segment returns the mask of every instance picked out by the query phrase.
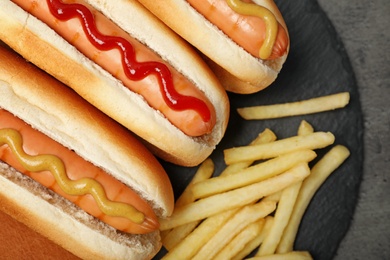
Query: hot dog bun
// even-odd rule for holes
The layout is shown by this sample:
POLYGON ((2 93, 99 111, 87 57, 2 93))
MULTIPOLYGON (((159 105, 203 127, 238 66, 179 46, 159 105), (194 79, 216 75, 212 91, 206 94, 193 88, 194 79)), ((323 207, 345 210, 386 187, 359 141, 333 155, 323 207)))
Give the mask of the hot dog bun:
MULTIPOLYGON (((171 28, 204 54, 206 60, 218 77, 225 89, 232 92, 243 94, 248 94, 260 91, 270 85, 277 77, 288 55, 288 51, 282 56, 273 60, 262 60, 253 56, 233 41, 227 35, 206 19, 203 15, 198 12, 185 0, 170 0, 164 1, 142 0, 137 0, 141 3, 171 28)), ((253 2, 265 7, 274 14, 276 19, 287 32, 287 27, 279 10, 273 0, 253 0, 253 2)))
POLYGON ((88 0, 87 2, 101 12, 134 37, 155 51, 173 67, 192 81, 210 101, 215 110, 216 122, 211 133, 195 137, 188 136, 172 124, 159 112, 149 106, 140 95, 134 93, 123 87, 122 83, 86 57, 46 25, 10 1, 1 1, 0 6, 0 39, 27 59, 75 90, 79 95, 142 138, 150 149, 158 156, 167 161, 186 166, 194 166, 203 161, 215 148, 223 136, 227 126, 229 111, 229 103, 226 93, 215 76, 194 50, 137 2, 125 0, 117 1, 106 1, 88 0))
MULTIPOLYGON (((5 48, 0 47, 0 107, 15 115, 41 132, 74 151, 86 160, 101 168, 140 194, 153 208, 158 217, 164 218, 172 213, 174 200, 172 188, 168 177, 156 158, 126 129, 80 98, 76 93, 5 48)), ((151 258, 159 249, 161 245, 158 231, 143 235, 133 235, 120 232, 89 215, 73 204, 5 164, 1 162, 0 177, 0 208, 14 218, 59 244, 66 249, 83 258, 144 259, 151 258)))

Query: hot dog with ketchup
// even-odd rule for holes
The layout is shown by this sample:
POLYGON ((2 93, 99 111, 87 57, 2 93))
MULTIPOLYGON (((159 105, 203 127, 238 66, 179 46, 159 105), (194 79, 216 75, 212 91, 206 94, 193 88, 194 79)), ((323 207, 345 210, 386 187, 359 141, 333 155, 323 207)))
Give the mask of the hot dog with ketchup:
POLYGON ((170 0, 166 1, 138 0, 165 23, 204 54, 206 59, 224 86, 229 91, 244 94, 258 92, 271 84, 277 77, 287 57, 289 50, 289 37, 287 28, 283 18, 278 8, 272 0, 170 0))
POLYGON ((136 259, 151 258, 160 248, 158 218, 167 217, 173 210, 173 193, 168 176, 155 157, 126 129, 102 113, 71 90, 4 47, 0 47, 0 150, 0 209, 58 243, 66 249, 83 258, 93 257, 123 259, 136 259))
POLYGON ((156 154, 166 160, 182 165, 190 166, 198 164, 208 156, 219 142, 226 130, 229 106, 226 94, 215 76, 193 49, 136 1, 62 0, 10 0, 1 2, 0 21, 1 28, 0 39, 27 59, 72 88, 89 102, 145 140, 156 154))

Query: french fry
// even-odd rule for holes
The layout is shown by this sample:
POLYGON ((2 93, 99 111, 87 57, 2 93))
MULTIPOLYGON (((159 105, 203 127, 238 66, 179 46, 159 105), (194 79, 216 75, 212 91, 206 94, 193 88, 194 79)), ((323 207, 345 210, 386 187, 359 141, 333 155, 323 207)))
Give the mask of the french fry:
POLYGON ((273 212, 276 207, 276 203, 270 201, 268 202, 261 202, 254 204, 246 206, 241 209, 219 229, 217 233, 204 245, 192 259, 196 260, 212 259, 223 247, 227 245, 229 241, 248 225, 264 217, 273 212))
POLYGON ((187 224, 176 227, 169 232, 164 238, 162 241, 163 246, 169 251, 171 250, 182 241, 186 237, 199 225, 200 221, 201 220, 197 221, 196 221, 188 223, 187 224))
POLYGON ((301 181, 311 173, 307 163, 301 163, 290 170, 277 176, 268 179, 251 185, 227 192, 211 196, 175 209, 170 218, 160 220, 160 229, 163 230, 169 229, 198 220, 201 220, 224 211, 244 206, 252 203, 266 196, 279 191, 297 182, 301 181))
POLYGON ((210 159, 206 160, 202 165, 176 205, 174 212, 169 219, 160 219, 160 228, 163 233, 170 230, 163 240, 164 245, 168 250, 168 254, 162 259, 243 259, 258 246, 259 249, 255 257, 248 259, 312 259, 310 253, 303 251, 293 251, 293 245, 298 227, 305 210, 315 192, 323 182, 349 155, 348 149, 339 145, 332 149, 310 170, 307 164, 317 156, 313 150, 325 147, 334 143, 334 134, 327 132, 315 132, 312 126, 303 119, 299 126, 296 136, 277 141, 276 135, 270 130, 266 129, 254 140, 247 146, 224 150, 225 160, 227 166, 218 177, 210 178, 214 171, 214 165, 210 159), (257 159, 266 161, 252 165, 257 159))
POLYGON ((302 120, 299 126, 297 135, 300 136, 304 136, 310 134, 314 132, 314 130, 311 124, 310 125, 307 121, 303 120, 302 120))
POLYGON ((310 114, 343 108, 349 103, 350 97, 349 92, 343 92, 335 94, 309 99, 305 100, 296 102, 292 102, 281 104, 268 105, 240 108, 236 109, 240 116, 247 120, 257 120, 264 119, 279 118, 300 115, 310 114))
POLYGON ((252 146, 247 146, 232 148, 224 150, 224 156, 226 165, 243 161, 247 161, 251 160, 253 161, 272 158, 288 153, 304 149, 308 149, 312 150, 316 149, 323 148, 330 145, 334 143, 335 138, 333 134, 329 132, 317 132, 304 136, 296 136, 278 140, 268 144, 263 144, 252 146))
POLYGON ((279 201, 281 197, 282 191, 278 191, 278 192, 271 194, 263 198, 262 201, 270 201, 268 200, 272 201, 279 202, 279 201))
MULTIPOLYGON (((277 138, 273 131, 269 130, 271 129, 266 128, 265 130, 258 135, 256 139, 252 141, 249 145, 254 145, 270 143, 276 140, 277 138)), ((248 167, 252 164, 253 164, 253 161, 245 161, 241 162, 229 165, 221 172, 220 176, 229 175, 239 172, 244 169, 248 167)))
POLYGON ((270 143, 276 140, 277 138, 277 137, 273 131, 268 128, 267 127, 264 131, 259 134, 258 138, 253 141, 250 145, 253 145, 265 143, 270 143))
POLYGON ((186 259, 191 259, 210 238, 216 234, 221 227, 240 209, 235 209, 229 210, 206 219, 191 233, 186 237, 184 238, 182 242, 178 244, 164 256, 163 260, 167 260, 186 259))
MULTIPOLYGON (((303 136, 311 134, 314 132, 314 129, 312 125, 305 120, 302 120, 298 128, 297 135, 299 136, 303 136)), ((299 194, 300 187, 302 186, 302 181, 301 183, 297 183, 292 186, 294 190, 290 192, 294 192, 295 194, 299 194)), ((295 204, 297 197, 298 196, 294 196, 295 200, 294 201, 290 201, 290 204, 288 205, 292 206, 295 204)), ((258 252, 257 255, 260 255, 261 253, 262 252, 258 252)), ((290 214, 293 212, 291 210, 290 214)), ((289 218, 292 216, 290 215, 291 216, 287 217, 289 218)), ((281 238, 282 237, 278 238, 281 239, 281 238)), ((291 189, 290 187, 289 189, 291 189)))
POLYGON ((332 172, 336 169, 349 157, 350 153, 348 149, 341 145, 337 145, 328 152, 315 164, 309 177, 304 180, 288 224, 284 231, 282 238, 276 250, 277 253, 286 253, 293 250, 293 244, 303 215, 310 201, 320 186, 332 172))
POLYGON ((247 258, 247 260, 311 260, 313 259, 309 252, 305 251, 294 251, 287 253, 270 255, 264 256, 258 256, 250 258, 247 258))
POLYGON ((303 182, 299 182, 295 184, 288 187, 283 190, 275 213, 273 225, 269 233, 265 238, 261 246, 256 255, 257 256, 262 256, 267 255, 274 254, 281 238, 284 230, 288 223, 295 203, 297 197, 301 186, 303 182))
MULTIPOLYGON (((192 185, 198 182, 209 178, 212 174, 214 170, 214 166, 211 160, 209 158, 201 165, 193 178, 185 190, 176 203, 176 207, 187 204, 193 200, 194 198, 191 193, 191 189, 192 185)), ((199 225, 200 221, 196 221, 175 228, 171 230, 164 235, 163 244, 165 248, 169 251, 185 238, 189 234, 199 225)), ((252 145, 264 143, 268 143, 277 140, 276 135, 270 129, 266 128, 265 130, 258 135, 256 139, 252 141, 250 145, 252 145)), ((240 170, 249 166, 253 162, 243 162, 237 164, 231 165, 225 168, 221 175, 226 175, 235 173, 240 170)))
MULTIPOLYGON (((303 182, 299 182, 279 192, 284 196, 281 196, 275 216, 275 223, 272 227, 268 236, 265 238, 261 248, 260 247, 255 256, 262 256, 275 253, 277 246, 281 239, 284 230, 288 223, 290 218, 297 198, 301 187, 303 182)), ((306 121, 302 120, 300 124, 297 132, 298 136, 304 136, 313 133, 314 131, 313 127, 306 121)))
POLYGON ((232 175, 240 172, 250 166, 253 162, 251 161, 243 161, 241 162, 235 163, 227 166, 221 173, 219 176, 223 176, 232 175))
POLYGON ((243 230, 232 239, 229 242, 223 249, 218 252, 219 253, 212 258, 215 260, 223 260, 230 259, 240 252, 244 248, 246 244, 253 240, 260 235, 261 232, 265 223, 265 219, 263 218, 259 220, 246 226, 243 230))
MULTIPOLYGON (((267 234, 267 239, 264 243, 261 251, 259 247, 259 249, 255 256, 260 256, 270 252, 274 253, 276 249, 276 237, 280 241, 283 230, 287 224, 291 215, 292 211, 294 205, 301 186, 302 186, 302 182, 299 182, 279 192, 263 198, 263 200, 274 200, 279 202, 276 215, 277 217, 275 226, 267 227, 271 233, 270 233, 269 237, 267 234), (282 195, 283 193, 283 198, 280 202, 282 195), (280 217, 284 215, 283 219, 280 217), (272 227, 272 232, 270 231, 272 227), (274 241, 274 243, 271 242, 274 241)), ((303 119, 300 124, 298 129, 297 134, 301 136, 310 134, 314 132, 313 126, 303 119)), ((249 251, 246 255, 242 255, 241 254, 242 258, 249 254, 249 251)), ((262 243, 265 237, 265 236, 261 239, 262 243)))
MULTIPOLYGON (((194 201, 194 199, 191 190, 192 185, 200 181, 207 179, 211 177, 214 171, 214 164, 212 160, 208 158, 200 165, 197 171, 191 181, 176 202, 174 207, 177 207, 188 204, 194 201)), ((162 235, 162 242, 165 248, 169 250, 172 248, 192 231, 199 223, 199 221, 180 226, 168 231, 162 235)))
POLYGON ((248 243, 246 245, 244 249, 231 259, 234 260, 241 260, 245 258, 247 256, 254 250, 259 247, 259 246, 263 241, 264 239, 268 234, 272 226, 274 221, 274 217, 270 215, 269 215, 265 218, 265 222, 263 228, 261 232, 258 236, 248 243))
POLYGON ((201 198, 242 187, 273 177, 291 168, 299 163, 306 162, 308 163, 316 157, 316 153, 311 150, 301 150, 286 154, 285 154, 261 163, 254 165, 243 170, 239 173, 224 176, 220 176, 205 180, 197 183, 192 186, 192 191, 193 195, 196 199, 201 198))
POLYGON ((185 205, 194 201, 193 195, 191 189, 192 186, 197 183, 204 180, 209 179, 212 175, 214 171, 214 165, 213 161, 209 158, 208 158, 200 165, 194 176, 179 198, 177 200, 175 203, 175 207, 179 207, 183 205, 185 205))

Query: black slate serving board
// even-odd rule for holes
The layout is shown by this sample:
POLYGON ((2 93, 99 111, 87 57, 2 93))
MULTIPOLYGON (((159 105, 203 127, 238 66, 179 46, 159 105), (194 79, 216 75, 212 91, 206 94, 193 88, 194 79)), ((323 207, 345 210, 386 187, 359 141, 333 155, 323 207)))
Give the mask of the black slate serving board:
MULTIPOLYGON (((349 148, 351 155, 343 165, 329 177, 316 194, 309 206, 303 218, 295 244, 295 250, 309 250, 315 259, 324 260, 333 258, 341 241, 348 229, 353 216, 362 174, 363 156, 363 130, 362 115, 355 77, 343 45, 331 23, 316 1, 312 0, 301 0, 289 1, 275 0, 281 11, 288 27, 291 40, 291 47, 289 56, 279 77, 270 87, 256 94, 248 95, 229 94, 231 105, 231 116, 226 134, 211 157, 216 165, 216 175, 225 167, 222 152, 225 148, 245 145, 255 138, 255 136, 266 128, 273 130, 279 138, 295 135, 300 122, 304 119, 311 123, 316 131, 332 131, 336 137, 336 144, 342 144, 349 148), (344 91, 350 92, 351 98, 350 104, 344 109, 310 115, 271 120, 253 121, 245 121, 235 112, 238 107, 290 102, 344 91)), ((170 177, 176 197, 180 195, 195 173, 196 168, 185 168, 162 162, 170 177)), ((163 248, 155 258, 159 260, 166 252, 163 248)), ((318 157, 324 154, 328 149, 318 150, 318 157)))

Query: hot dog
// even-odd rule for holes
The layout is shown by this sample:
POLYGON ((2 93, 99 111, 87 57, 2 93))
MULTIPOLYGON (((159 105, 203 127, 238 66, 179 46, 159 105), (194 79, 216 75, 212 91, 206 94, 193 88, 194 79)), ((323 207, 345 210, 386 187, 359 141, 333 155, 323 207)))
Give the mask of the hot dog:
POLYGON ((289 37, 287 28, 283 18, 278 8, 272 0, 174 0, 164 1, 138 0, 165 23, 204 54, 206 59, 226 89, 232 92, 246 94, 257 92, 270 85, 277 77, 287 57, 289 50, 289 37))
POLYGON ((158 218, 167 217, 172 212, 174 199, 171 184, 162 166, 143 144, 126 129, 91 105, 67 87, 3 47, 0 47, 0 148, 0 209, 82 258, 144 259, 152 257, 160 248, 158 218))
POLYGON ((0 25, 2 29, 0 39, 27 59, 75 90, 79 95, 145 140, 152 151, 165 160, 182 165, 190 166, 197 165, 209 155, 221 139, 226 129, 229 107, 227 96, 216 77, 194 50, 161 22, 152 15, 136 1, 62 0, 41 0, 37 1, 7 0, 0 3, 0 25))

